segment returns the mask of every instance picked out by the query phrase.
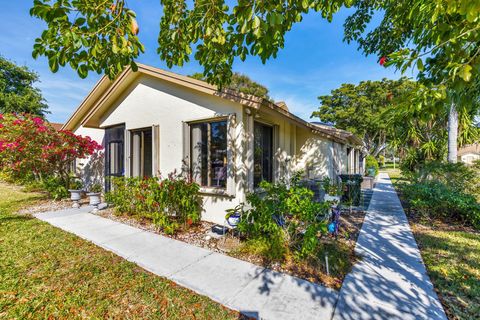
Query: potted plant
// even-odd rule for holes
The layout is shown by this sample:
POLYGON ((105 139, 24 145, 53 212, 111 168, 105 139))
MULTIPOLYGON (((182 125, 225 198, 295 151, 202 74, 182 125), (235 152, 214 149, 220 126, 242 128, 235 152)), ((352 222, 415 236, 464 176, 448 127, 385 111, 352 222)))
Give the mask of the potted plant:
POLYGON ((72 208, 79 208, 80 206, 79 202, 81 199, 83 191, 82 189, 83 185, 82 185, 81 181, 77 180, 72 180, 74 181, 70 182, 70 188, 68 191, 70 192, 71 196, 70 200, 71 199, 73 202, 72 208))
POLYGON ((89 196, 89 204, 94 207, 93 211, 94 213, 98 211, 98 206, 101 202, 101 198, 102 186, 96 182, 89 187, 89 191, 86 196, 89 196))
POLYGON ((228 209, 225 217, 226 221, 230 227, 235 228, 236 228, 241 218, 242 205, 238 205, 233 209, 228 209))

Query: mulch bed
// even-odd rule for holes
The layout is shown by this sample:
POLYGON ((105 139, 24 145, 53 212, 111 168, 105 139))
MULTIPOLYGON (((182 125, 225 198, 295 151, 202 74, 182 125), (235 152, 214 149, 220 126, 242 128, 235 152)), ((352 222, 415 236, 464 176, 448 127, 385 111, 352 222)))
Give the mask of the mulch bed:
MULTIPOLYGON (((72 208, 72 204, 71 200, 67 199, 59 200, 58 201, 50 199, 43 199, 36 201, 34 205, 30 205, 18 211, 18 214, 25 215, 30 215, 50 211, 55 211, 67 209, 72 208)), ((86 205, 88 202, 87 200, 83 200, 79 203, 82 205, 86 205)))

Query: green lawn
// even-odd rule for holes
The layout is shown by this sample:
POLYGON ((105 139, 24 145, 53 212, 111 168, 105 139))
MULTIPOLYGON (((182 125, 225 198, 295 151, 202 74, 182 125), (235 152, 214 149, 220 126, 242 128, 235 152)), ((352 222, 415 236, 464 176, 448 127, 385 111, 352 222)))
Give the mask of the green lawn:
POLYGON ((444 305, 446 305, 450 318, 465 319, 478 319, 480 312, 480 234, 458 231, 449 231, 435 230, 431 228, 416 224, 413 225, 414 234, 420 248, 431 279, 442 298, 444 305))
MULTIPOLYGON (((430 277, 440 297, 450 319, 478 319, 480 312, 480 233, 458 227, 447 225, 441 222, 434 222, 428 225, 422 224, 409 217, 411 227, 419 247, 430 277)), ((406 181, 398 170, 385 170, 391 177, 392 182, 398 190, 398 183, 406 181)))
POLYGON ((186 319, 239 319, 239 314, 227 309, 207 298, 180 287, 169 281, 151 274, 111 253, 68 233, 62 231, 36 219, 13 214, 15 210, 39 198, 37 194, 23 192, 18 188, 0 183, 0 318, 9 319, 19 319, 34 318, 38 319, 55 318, 133 318, 186 319))

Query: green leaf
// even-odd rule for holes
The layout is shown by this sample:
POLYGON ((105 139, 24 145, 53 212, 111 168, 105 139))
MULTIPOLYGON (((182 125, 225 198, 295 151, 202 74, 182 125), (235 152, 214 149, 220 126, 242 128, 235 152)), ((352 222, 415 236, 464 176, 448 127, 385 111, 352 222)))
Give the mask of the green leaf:
POLYGON ((471 78, 471 72, 472 68, 471 66, 467 64, 462 67, 459 72, 459 75, 464 81, 469 82, 471 78))
POLYGON ((257 16, 255 16, 253 20, 253 24, 252 25, 253 29, 258 29, 261 23, 261 19, 257 16))
POLYGON ((83 64, 79 66, 77 70, 78 75, 83 79, 87 77, 88 75, 88 69, 87 65, 83 64))
POLYGON ((422 72, 423 70, 424 72, 424 66, 423 62, 421 58, 420 58, 418 59, 417 60, 417 69, 422 72))

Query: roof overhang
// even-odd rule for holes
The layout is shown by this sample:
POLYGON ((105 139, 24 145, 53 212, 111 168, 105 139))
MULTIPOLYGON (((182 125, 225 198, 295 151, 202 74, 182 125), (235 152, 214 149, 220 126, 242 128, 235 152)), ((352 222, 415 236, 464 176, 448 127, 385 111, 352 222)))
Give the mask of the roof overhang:
POLYGON ((313 133, 340 143, 357 146, 362 144, 361 140, 357 137, 349 132, 332 128, 328 128, 310 123, 294 115, 287 110, 266 99, 242 93, 237 91, 226 89, 219 90, 217 87, 200 80, 178 74, 142 64, 138 64, 138 71, 134 72, 130 67, 125 70, 112 81, 105 76, 100 79, 89 94, 63 126, 62 130, 74 130, 80 126, 95 128, 100 128, 102 117, 120 95, 125 90, 141 76, 145 75, 149 76, 198 91, 232 101, 254 109, 270 110, 287 118, 294 123, 309 130, 313 133))

